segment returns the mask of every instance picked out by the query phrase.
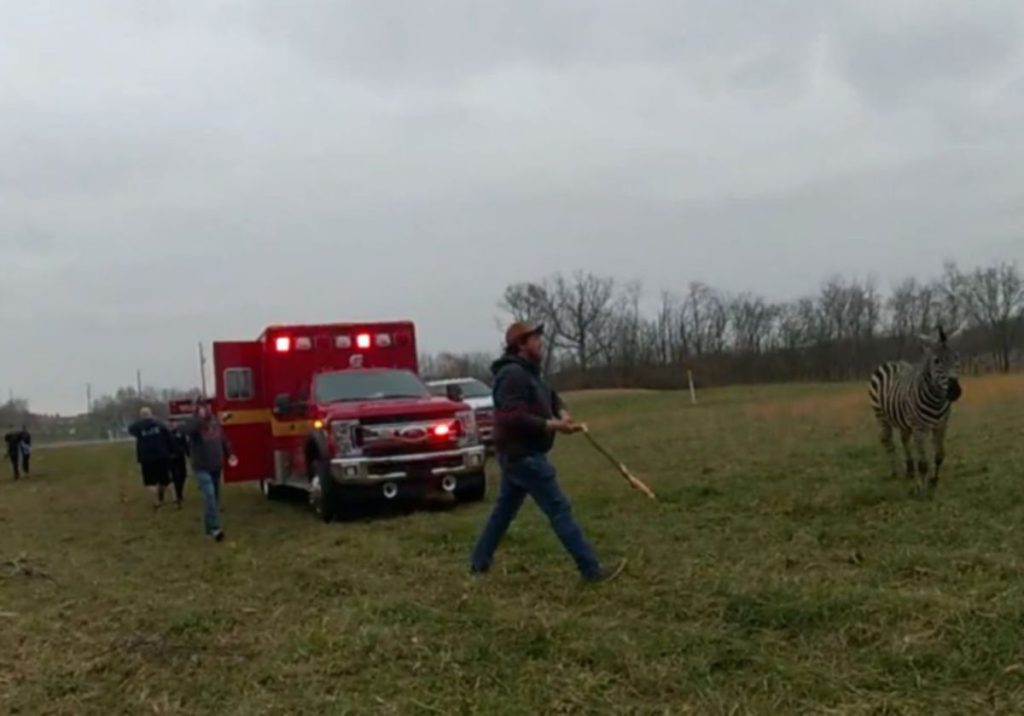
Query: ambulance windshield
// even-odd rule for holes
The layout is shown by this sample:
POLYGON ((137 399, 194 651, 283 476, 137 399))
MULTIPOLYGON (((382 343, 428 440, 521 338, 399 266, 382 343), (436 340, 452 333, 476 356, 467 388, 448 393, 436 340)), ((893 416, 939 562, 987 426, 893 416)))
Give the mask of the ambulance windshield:
POLYGON ((410 372, 399 370, 375 370, 373 371, 343 371, 324 373, 316 376, 314 380, 314 397, 319 404, 354 401, 420 398, 429 397, 429 392, 420 379, 410 372))

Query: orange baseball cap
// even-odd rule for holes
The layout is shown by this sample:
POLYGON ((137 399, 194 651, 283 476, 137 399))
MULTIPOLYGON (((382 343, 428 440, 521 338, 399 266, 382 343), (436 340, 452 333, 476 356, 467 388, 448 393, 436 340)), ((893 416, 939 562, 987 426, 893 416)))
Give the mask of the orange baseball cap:
POLYGON ((544 335, 544 324, 533 326, 523 321, 517 321, 509 326, 506 332, 506 346, 510 348, 518 347, 533 335, 544 335))

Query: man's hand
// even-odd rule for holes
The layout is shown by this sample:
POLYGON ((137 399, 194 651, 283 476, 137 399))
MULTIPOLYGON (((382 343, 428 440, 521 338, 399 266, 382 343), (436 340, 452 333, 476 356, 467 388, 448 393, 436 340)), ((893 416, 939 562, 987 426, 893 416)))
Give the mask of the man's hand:
POLYGON ((574 419, 567 409, 564 408, 560 411, 559 416, 560 420, 570 425, 567 434, 572 434, 582 432, 586 429, 585 425, 574 420, 574 419))
POLYGON ((547 422, 548 430, 553 433, 570 434, 581 432, 583 429, 583 425, 570 419, 552 419, 547 422))
POLYGON ((237 468, 239 464, 239 461, 236 455, 231 455, 228 459, 228 465, 233 468, 237 468))

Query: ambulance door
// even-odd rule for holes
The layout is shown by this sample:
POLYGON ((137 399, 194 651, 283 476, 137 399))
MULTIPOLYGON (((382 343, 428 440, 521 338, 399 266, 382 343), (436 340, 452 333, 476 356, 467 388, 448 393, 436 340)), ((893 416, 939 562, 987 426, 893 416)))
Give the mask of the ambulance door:
POLYGON ((215 342, 213 351, 218 414, 228 439, 239 462, 238 467, 225 467, 225 482, 241 482, 271 479, 273 475, 273 463, 271 439, 271 414, 264 391, 263 360, 262 343, 253 342, 215 342))

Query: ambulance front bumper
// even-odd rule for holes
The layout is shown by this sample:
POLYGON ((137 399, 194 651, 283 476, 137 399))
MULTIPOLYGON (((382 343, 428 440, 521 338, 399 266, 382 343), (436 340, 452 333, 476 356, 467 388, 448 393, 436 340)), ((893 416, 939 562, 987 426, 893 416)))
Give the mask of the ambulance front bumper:
POLYGON ((445 451, 391 456, 336 458, 331 461, 331 473, 335 483, 343 485, 372 485, 409 480, 425 480, 442 479, 449 476, 458 477, 483 472, 486 459, 486 447, 479 445, 471 447, 445 451))

